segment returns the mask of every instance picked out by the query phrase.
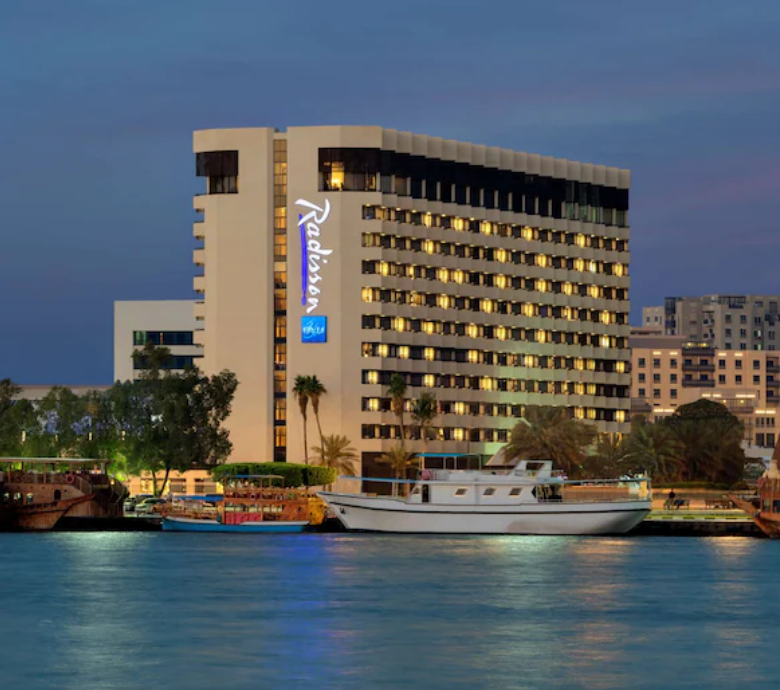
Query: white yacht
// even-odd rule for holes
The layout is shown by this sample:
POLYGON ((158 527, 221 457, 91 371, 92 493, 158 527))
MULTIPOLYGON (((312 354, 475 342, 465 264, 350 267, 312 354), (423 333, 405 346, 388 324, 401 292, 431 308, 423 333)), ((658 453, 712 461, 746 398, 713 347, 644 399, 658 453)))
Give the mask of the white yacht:
POLYGON ((353 477, 363 483, 374 482, 394 484, 394 494, 405 493, 404 487, 411 487, 410 494, 389 496, 372 493, 343 493, 323 491, 318 494, 348 530, 407 533, 461 534, 589 535, 626 533, 639 524, 651 509, 650 480, 644 477, 614 480, 570 481, 554 470, 550 461, 522 461, 515 467, 479 467, 479 459, 474 456, 456 455, 420 454, 421 463, 417 479, 411 481, 353 477))

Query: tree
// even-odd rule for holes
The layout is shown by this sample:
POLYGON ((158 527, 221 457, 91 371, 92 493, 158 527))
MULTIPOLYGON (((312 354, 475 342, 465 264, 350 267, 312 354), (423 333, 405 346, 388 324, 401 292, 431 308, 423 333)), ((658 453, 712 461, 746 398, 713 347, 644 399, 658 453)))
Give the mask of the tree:
POLYGON ((305 464, 309 465, 308 451, 307 428, 307 409, 309 401, 309 385, 307 376, 299 375, 295 378, 293 389, 293 396, 297 399, 303 420, 304 456, 305 464))
POLYGON ((321 399, 327 392, 326 388, 316 375, 307 376, 307 382, 308 396, 311 402, 312 408, 314 413, 320 439, 320 446, 324 448, 324 439, 320 422, 319 413, 319 407, 321 399))
POLYGON ((319 464, 335 470, 340 474, 355 475, 354 463, 357 459, 357 451, 351 446, 351 442, 346 436, 340 435, 330 435, 323 437, 321 446, 313 447, 319 464))
POLYGON ((387 392, 391 399, 391 410, 398 417, 400 436, 400 446, 404 448, 406 433, 405 434, 404 415, 406 400, 407 385, 404 378, 401 374, 395 373, 391 376, 389 387, 387 392))
POLYGON ((430 393, 425 392, 414 402, 411 414, 413 421, 420 431, 420 435, 423 443, 423 451, 426 452, 428 437, 433 427, 433 423, 438 415, 438 403, 435 395, 430 393))
POLYGON ((695 402, 680 406, 673 415, 664 421, 681 447, 681 479, 687 481, 707 481, 716 483, 733 484, 741 480, 745 462, 745 456, 741 445, 744 432, 743 424, 723 405, 704 398, 695 402))
POLYGON ((43 419, 44 430, 53 438, 53 454, 57 457, 73 457, 78 454, 79 439, 86 431, 84 424, 87 414, 86 399, 78 395, 68 388, 55 386, 41 399, 37 407, 39 414, 43 419))
POLYGON ((4 454, 13 455, 17 454, 22 435, 15 410, 18 402, 16 398, 22 389, 7 378, 0 381, 0 451, 4 454))
MULTIPOLYGON (((376 460, 381 464, 388 465, 391 469, 395 479, 406 479, 409 469, 417 465, 415 454, 407 452, 402 443, 391 448, 376 460)), ((397 484, 393 484, 393 495, 397 495, 397 484)))
POLYGON ((561 469, 571 476, 577 475, 583 462, 585 450, 596 438, 596 430, 592 425, 570 418, 565 407, 537 406, 529 405, 526 409, 526 414, 513 428, 509 442, 504 449, 504 454, 507 461, 524 459, 535 460, 551 460, 557 468, 561 469))
POLYGON ((619 434, 601 433, 598 438, 592 453, 588 454, 585 458, 582 465, 582 477, 593 479, 601 478, 605 479, 618 477, 622 474, 625 463, 630 454, 627 439, 621 438, 619 434))
POLYGON ((646 473, 656 481, 665 482, 679 481, 679 473, 678 468, 681 448, 668 426, 662 422, 652 423, 647 422, 643 417, 632 419, 632 429, 627 441, 628 455, 624 461, 624 470, 631 474, 639 474, 646 473))

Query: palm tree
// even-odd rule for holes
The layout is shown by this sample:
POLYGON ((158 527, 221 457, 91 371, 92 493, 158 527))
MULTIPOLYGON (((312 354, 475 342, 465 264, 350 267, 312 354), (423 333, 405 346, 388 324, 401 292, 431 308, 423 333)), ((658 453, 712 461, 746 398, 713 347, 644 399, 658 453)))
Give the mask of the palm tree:
POLYGON ((681 468, 682 447, 675 437, 671 429, 663 422, 649 423, 642 419, 632 420, 632 430, 627 442, 629 454, 626 460, 626 465, 632 473, 646 472, 657 481, 679 481, 682 475, 681 468))
POLYGON ((424 392, 419 399, 414 402, 411 414, 413 420, 419 429, 423 445, 423 453, 427 448, 427 441, 435 419, 438 415, 438 403, 435 395, 430 393, 424 392))
POLYGON ((304 453, 305 464, 309 465, 308 454, 307 427, 307 409, 309 401, 309 377, 301 375, 297 375, 295 379, 293 389, 293 395, 298 401, 303 421, 304 453))
POLYGON ((597 434, 593 426, 584 422, 570 418, 566 409, 562 407, 529 405, 526 409, 525 417, 520 420, 512 430, 509 443, 503 448, 506 461, 525 459, 534 460, 552 460, 555 465, 570 475, 577 474, 583 461, 585 449, 593 442, 597 434))
POLYGON ((334 469, 340 474, 355 475, 355 470, 354 463, 357 459, 357 451, 351 446, 351 442, 346 436, 340 435, 329 435, 322 438, 322 444, 313 448, 318 460, 318 464, 334 469))
POLYGON ((395 372, 391 377, 389 386, 387 392, 391 399, 391 411, 398 417, 400 434, 400 444, 403 449, 405 440, 404 411, 406 400, 407 385, 403 376, 395 372))
POLYGON ((328 392, 325 387, 315 374, 307 377, 307 382, 308 396, 311 402, 312 408, 314 412, 320 438, 320 446, 324 447, 325 443, 319 417, 319 406, 321 398, 328 392))
MULTIPOLYGON (((389 450, 376 459, 378 463, 390 466, 395 479, 405 479, 407 475, 407 471, 417 465, 417 461, 413 453, 408 453, 403 445, 394 446, 389 450)), ((397 495, 397 484, 393 484, 393 495, 397 495)))
POLYGON ((625 464, 630 455, 630 450, 628 445, 627 438, 623 438, 618 434, 604 433, 599 436, 593 452, 586 457, 583 464, 583 472, 586 478, 617 478, 622 473, 625 464))

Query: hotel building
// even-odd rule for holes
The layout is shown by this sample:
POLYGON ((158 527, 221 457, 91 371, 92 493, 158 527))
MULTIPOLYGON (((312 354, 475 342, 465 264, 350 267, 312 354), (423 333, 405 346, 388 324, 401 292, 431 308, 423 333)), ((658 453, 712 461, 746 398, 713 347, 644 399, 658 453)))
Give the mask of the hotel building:
POLYGON ((780 399, 780 353, 763 351, 736 351, 715 348, 706 343, 688 341, 680 336, 631 336, 632 360, 632 414, 643 414, 652 421, 673 414, 678 407, 702 399, 709 399, 723 404, 744 423, 745 441, 750 445, 770 448, 775 446, 777 412, 780 399))
MULTIPOLYGON (((324 434, 345 434, 367 462, 397 443, 397 420, 391 412, 386 386, 396 371, 406 379, 410 400, 427 391, 436 394, 441 408, 429 450, 491 454, 499 449, 527 404, 559 405, 604 431, 626 432, 630 404, 628 171, 372 127, 291 127, 285 132, 264 128, 197 131, 194 136, 197 176, 205 178, 205 193, 196 196, 195 264, 203 269, 193 282, 197 293, 195 343, 202 348, 204 372, 232 369, 240 382, 229 421, 235 461, 282 459, 299 462, 304 457, 302 419, 291 391, 296 375, 316 375, 328 390, 319 410, 324 434)), ((309 445, 317 445, 316 426, 309 420, 309 445)))
POLYGON ((676 335, 695 342, 704 342, 716 348, 728 350, 764 350, 775 351, 780 343, 778 321, 779 295, 724 295, 713 294, 700 297, 667 297, 664 305, 643 308, 643 326, 662 329, 664 335, 676 335))
POLYGON ((123 381, 137 379, 140 373, 140 362, 133 359, 133 353, 151 342, 158 346, 165 346, 170 350, 171 356, 168 368, 172 371, 181 373, 187 366, 200 365, 202 350, 193 344, 193 333, 198 323, 193 315, 193 300, 169 300, 165 301, 118 301, 114 303, 114 381, 123 381))

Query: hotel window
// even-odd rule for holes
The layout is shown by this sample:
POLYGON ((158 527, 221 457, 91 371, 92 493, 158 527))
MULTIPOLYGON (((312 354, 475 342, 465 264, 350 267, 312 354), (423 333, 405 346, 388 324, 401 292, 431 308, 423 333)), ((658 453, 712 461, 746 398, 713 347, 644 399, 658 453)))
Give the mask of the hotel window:
POLYGON ((742 376, 740 375, 735 375, 735 383, 740 384, 742 383, 742 376))
POLYGON ((719 375, 718 378, 718 383, 721 384, 725 384, 726 382, 726 376, 724 375, 719 375))
POLYGON ((671 374, 670 377, 670 383, 676 384, 678 380, 677 374, 671 374))
POLYGON ((755 384, 759 384, 761 383, 761 379, 760 375, 754 375, 753 378, 753 383, 755 384))
POLYGON ((741 370, 742 368, 742 359, 738 358, 735 358, 735 368, 741 370))
POLYGON ((754 370, 760 370, 761 366, 761 364, 760 360, 753 360, 752 362, 752 366, 754 370))
POLYGON ((639 396, 641 397, 645 397, 646 395, 646 389, 644 388, 639 388, 638 391, 639 396))
POLYGON ((638 366, 641 367, 645 367, 646 365, 646 363, 645 358, 639 358, 638 361, 638 366))
POLYGON ((654 389, 653 392, 653 397, 656 398, 656 399, 661 397, 661 390, 659 389, 654 389))
POLYGON ((644 383, 646 379, 645 374, 643 373, 639 373, 638 376, 638 380, 640 383, 644 383))
POLYGON ((677 389, 671 389, 670 392, 670 396, 672 399, 676 399, 677 397, 677 389))
POLYGON ((654 374, 653 377, 653 382, 655 383, 659 383, 661 382, 661 378, 660 374, 654 374))
POLYGON ((659 368, 661 365, 661 360, 658 358, 654 358, 653 361, 653 367, 655 368, 659 368))

